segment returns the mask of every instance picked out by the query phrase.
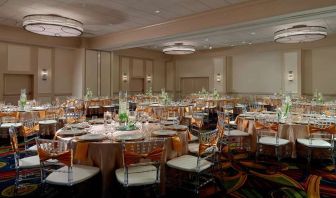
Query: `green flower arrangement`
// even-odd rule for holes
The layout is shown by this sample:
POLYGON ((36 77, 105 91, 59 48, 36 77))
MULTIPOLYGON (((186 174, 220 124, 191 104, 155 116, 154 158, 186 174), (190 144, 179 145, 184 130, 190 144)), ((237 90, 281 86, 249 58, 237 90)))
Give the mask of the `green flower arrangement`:
POLYGON ((119 121, 123 123, 127 123, 128 121, 128 117, 127 113, 120 113, 119 116, 119 121))
POLYGON ((152 96, 152 87, 149 87, 146 91, 145 95, 146 94, 148 96, 152 96))
POLYGON ((86 89, 85 99, 91 99, 93 97, 93 93, 91 89, 89 88, 86 89))
POLYGON ((217 90, 215 89, 214 88, 213 95, 214 100, 215 99, 219 99, 220 96, 217 90))

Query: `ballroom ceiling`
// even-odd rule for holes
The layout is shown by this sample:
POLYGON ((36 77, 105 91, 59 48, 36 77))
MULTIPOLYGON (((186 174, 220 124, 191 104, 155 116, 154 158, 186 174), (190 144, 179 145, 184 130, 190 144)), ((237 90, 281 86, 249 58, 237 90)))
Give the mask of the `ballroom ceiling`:
MULTIPOLYGON (((34 14, 56 14, 82 21, 84 25, 84 37, 95 37, 130 30, 137 28, 150 27, 154 25, 175 21, 187 16, 198 14, 220 8, 234 6, 239 4, 249 3, 253 4, 255 0, 0 0, 0 25, 7 25, 22 28, 22 18, 27 15, 34 14)), ((181 34, 172 35, 156 39, 132 43, 118 47, 105 48, 105 50, 111 50, 135 47, 142 47, 155 50, 161 50, 164 46, 175 43, 183 43, 193 45, 199 50, 246 45, 273 41, 273 36, 274 32, 280 29, 287 28, 297 25, 314 25, 327 27, 328 35, 336 34, 336 4, 325 9, 311 10, 303 12, 290 14, 263 19, 246 24, 237 24, 229 26, 215 28, 181 34)))
POLYGON ((165 22, 169 20, 218 8, 248 1, 249 0, 0 0, 0 24, 21 27, 22 23, 22 18, 27 15, 34 14, 56 14, 78 20, 84 23, 84 36, 88 37, 103 35, 109 33, 121 31, 165 22))

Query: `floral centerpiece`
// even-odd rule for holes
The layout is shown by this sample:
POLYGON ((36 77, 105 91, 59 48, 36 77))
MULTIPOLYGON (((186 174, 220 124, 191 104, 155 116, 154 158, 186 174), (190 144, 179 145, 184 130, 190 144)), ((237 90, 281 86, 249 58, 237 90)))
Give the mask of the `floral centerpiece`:
POLYGON ((278 121, 282 118, 287 118, 290 112, 292 105, 291 99, 290 96, 286 96, 283 104, 282 107, 277 109, 277 115, 278 121))
POLYGON ((319 92, 317 96, 317 101, 319 104, 323 104, 324 103, 323 96, 321 92, 319 92))
POLYGON ((150 96, 152 96, 152 87, 149 87, 146 91, 145 95, 150 96))
POLYGON ((161 89, 161 93, 160 98, 162 99, 162 103, 166 105, 170 103, 171 101, 167 92, 166 93, 164 89, 161 89))
POLYGON ((21 110, 23 110, 25 106, 27 103, 27 99, 26 90, 25 89, 21 89, 21 93, 19 101, 19 105, 21 110))
POLYGON ((220 96, 217 90, 215 88, 212 95, 214 99, 219 99, 220 96))
POLYGON ((89 88, 86 89, 85 99, 87 99, 87 100, 92 98, 93 97, 93 93, 91 89, 89 88))

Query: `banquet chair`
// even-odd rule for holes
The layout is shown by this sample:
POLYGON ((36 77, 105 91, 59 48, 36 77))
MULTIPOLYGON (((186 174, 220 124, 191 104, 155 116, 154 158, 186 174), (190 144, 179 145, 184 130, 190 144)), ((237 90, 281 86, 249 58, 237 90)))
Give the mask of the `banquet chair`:
POLYGON ((44 139, 36 138, 37 149, 40 161, 41 177, 42 190, 45 192, 46 184, 57 186, 63 186, 70 187, 78 184, 88 180, 92 178, 98 174, 100 170, 96 167, 83 165, 74 165, 72 160, 76 160, 73 156, 73 141, 65 141, 44 139))
POLYGON ((188 149, 189 153, 193 154, 197 154, 199 149, 199 139, 198 137, 200 132, 204 130, 204 122, 205 114, 202 112, 193 112, 190 126, 189 127, 189 132, 190 130, 189 136, 188 149))
POLYGON ((9 133, 11 146, 13 151, 14 158, 15 178, 14 188, 14 192, 13 196, 16 197, 18 193, 18 191, 22 182, 34 179, 33 174, 27 172, 27 170, 32 170, 37 169, 40 167, 40 163, 38 155, 31 156, 27 157, 21 157, 24 153, 20 152, 18 143, 17 132, 16 128, 12 125, 9 129, 9 133))
POLYGON ((158 192, 158 186, 161 181, 161 169, 164 162, 165 152, 165 139, 156 138, 158 139, 151 139, 146 141, 132 142, 122 142, 121 145, 122 153, 123 167, 116 170, 115 173, 117 180, 124 188, 127 198, 128 194, 129 187, 149 186, 154 188, 155 192, 158 192))
POLYGON ((275 148, 275 156, 278 161, 282 160, 281 159, 281 156, 279 152, 280 147, 281 147, 285 146, 286 150, 286 155, 287 153, 287 146, 285 145, 289 144, 289 140, 285 139, 279 137, 279 121, 274 118, 273 120, 272 117, 264 118, 260 118, 259 119, 255 118, 255 128, 257 132, 257 140, 256 157, 257 161, 260 154, 263 150, 263 146, 270 146, 275 148))
POLYGON ((215 160, 215 154, 218 149, 217 147, 218 137, 218 129, 213 130, 199 133, 199 150, 196 156, 194 155, 186 154, 170 160, 166 163, 168 167, 178 171, 182 175, 175 177, 174 175, 174 186, 178 182, 179 187, 188 190, 192 190, 198 197, 200 188, 211 182, 215 182, 213 174, 213 167, 215 160), (191 189, 182 185, 183 182, 192 186, 191 189), (183 177, 182 173, 183 174, 187 174, 187 177, 183 177), (175 180, 178 179, 178 181, 175 180))
POLYGON ((22 121, 23 128, 22 133, 24 141, 25 149, 26 150, 32 150, 31 147, 33 147, 28 144, 32 142, 34 142, 31 144, 35 144, 35 138, 40 136, 39 129, 39 123, 37 119, 30 119, 22 121))
POLYGON ((298 137, 297 142, 302 145, 307 149, 307 168, 309 171, 312 155, 312 151, 315 149, 325 149, 329 150, 331 159, 333 164, 335 173, 336 173, 335 159, 336 157, 335 150, 336 132, 336 128, 335 123, 330 120, 314 119, 309 119, 308 124, 308 137, 306 138, 299 138, 298 137))
POLYGON ((226 145, 228 149, 227 150, 229 153, 232 148, 242 149, 245 148, 248 152, 250 149, 250 145, 244 145, 244 139, 249 138, 250 134, 247 132, 237 129, 233 128, 231 124, 230 125, 231 116, 232 116, 231 112, 227 111, 222 112, 218 111, 217 114, 218 116, 217 127, 220 132, 219 143, 221 152, 223 148, 223 145, 226 145))

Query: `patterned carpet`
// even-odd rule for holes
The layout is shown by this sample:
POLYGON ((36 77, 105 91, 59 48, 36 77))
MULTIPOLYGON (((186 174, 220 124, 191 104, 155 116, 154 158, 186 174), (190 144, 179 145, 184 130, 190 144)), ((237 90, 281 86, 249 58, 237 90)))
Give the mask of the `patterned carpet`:
MULTIPOLYGON (((255 162, 255 160, 246 158, 246 153, 233 155, 236 160, 230 160, 233 162, 222 162, 220 170, 216 172, 216 186, 207 185, 201 193, 201 197, 237 197, 241 198, 268 197, 280 198, 287 197, 291 198, 312 197, 336 197, 336 174, 333 174, 333 168, 328 161, 315 161, 312 165, 312 169, 309 175, 305 170, 305 160, 300 160, 285 159, 280 163, 272 162, 272 159, 255 162)), ((15 172, 13 168, 13 157, 11 151, 7 146, 0 148, 0 187, 1 197, 12 197, 15 172)), ((20 197, 37 197, 39 192, 38 187, 39 180, 34 180, 20 187, 19 194, 20 197)), ((168 190, 167 197, 176 197, 181 192, 173 192, 168 190)))

